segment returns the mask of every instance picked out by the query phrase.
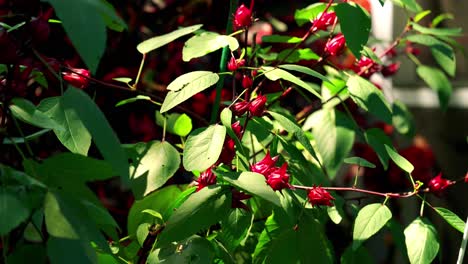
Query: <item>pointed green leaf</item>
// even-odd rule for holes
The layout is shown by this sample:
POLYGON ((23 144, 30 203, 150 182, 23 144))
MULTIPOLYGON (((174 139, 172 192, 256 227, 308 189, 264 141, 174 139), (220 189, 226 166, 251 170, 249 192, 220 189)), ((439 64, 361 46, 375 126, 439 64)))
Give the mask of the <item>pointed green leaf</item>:
POLYGON ((91 145, 91 136, 74 109, 70 108, 65 108, 63 105, 63 99, 60 97, 53 97, 43 100, 38 108, 64 128, 63 130, 53 130, 59 140, 66 148, 72 152, 86 156, 91 145))
POLYGON ((396 165, 405 171, 409 173, 410 173, 414 170, 414 166, 405 158, 398 153, 394 148, 393 146, 388 146, 390 145, 385 144, 385 148, 390 158, 394 161, 396 165))
POLYGON ((303 66, 299 65, 289 64, 279 65, 280 68, 293 71, 297 71, 311 76, 319 79, 326 82, 330 82, 330 80, 325 76, 318 72, 313 70, 308 67, 303 66))
POLYGON ((437 232, 435 228, 427 219, 423 218, 417 218, 404 230, 406 246, 407 247, 408 255, 411 264, 421 264, 432 263, 436 256, 439 250, 439 244, 437 236, 437 232))
POLYGON ((187 115, 185 113, 181 114, 177 113, 174 113, 163 115, 157 110, 155 115, 156 119, 156 122, 159 126, 164 127, 164 122, 166 122, 165 126, 167 131, 167 132, 183 137, 187 136, 191 132, 193 127, 191 118, 187 115))
POLYGON ((219 125, 211 125, 211 126, 193 131, 186 141, 183 157, 183 165, 186 170, 191 171, 204 171, 214 164, 218 159, 221 153, 226 133, 226 127, 219 125))
POLYGON ((246 240, 252 225, 254 217, 253 213, 239 208, 234 208, 221 222, 222 230, 218 233, 217 237, 230 252, 232 252, 240 245, 246 240))
POLYGON ((403 135, 407 135, 407 136, 411 137, 414 135, 415 131, 414 120, 412 115, 408 108, 401 102, 397 100, 393 102, 392 108, 393 118, 392 116, 393 125, 398 132, 403 135))
POLYGON ((218 33, 210 32, 204 32, 199 35, 196 35, 190 38, 185 44, 182 51, 182 55, 183 61, 187 62, 194 58, 201 57, 218 50, 226 46, 228 46, 231 52, 236 50, 239 48, 239 44, 236 38, 232 37, 233 36, 219 35, 218 33))
MULTIPOLYGON (((283 61, 289 63, 294 63, 298 62, 302 60, 317 60, 321 57, 309 48, 305 48, 303 49, 285 49, 281 51, 278 55, 276 59, 278 61, 283 61)), ((310 70, 310 67, 306 69, 310 70)))
POLYGON ((420 5, 418 4, 416 0, 392 0, 392 2, 414 13, 418 13, 422 11, 422 9, 420 5))
POLYGON ((171 109, 176 106, 185 101, 194 95, 208 88, 217 83, 219 79, 219 75, 215 73, 207 71, 195 71, 180 76, 170 83, 167 88, 169 91, 161 107, 160 113, 163 113, 171 109))
POLYGON ((384 96, 382 92, 378 89, 370 82, 357 75, 353 75, 348 79, 347 83, 348 89, 352 99, 359 106, 373 115, 377 117, 388 124, 392 124, 392 114, 391 109, 384 96))
POLYGON ((97 263, 96 250, 92 247, 90 243, 82 240, 72 239, 58 238, 51 236, 47 242, 47 255, 49 258, 51 264, 59 264, 63 263, 72 264, 93 264, 97 263))
POLYGON ((341 3, 335 6, 335 11, 341 26, 341 30, 346 40, 347 46, 358 59, 361 55, 361 51, 366 44, 368 40, 371 27, 371 22, 369 13, 363 9, 360 5, 356 4, 352 4, 350 2, 346 3, 341 3))
POLYGON ((386 145, 392 146, 392 142, 391 140, 382 130, 373 128, 375 129, 370 129, 365 131, 365 135, 364 136, 366 141, 372 148, 375 151, 385 170, 387 170, 388 166, 388 163, 390 158, 385 146, 386 145))
POLYGON ((135 102, 141 100, 152 101, 151 97, 142 95, 138 95, 135 97, 126 99, 119 102, 115 105, 116 107, 125 105, 129 103, 135 102))
POLYGON ((265 43, 299 43, 303 40, 301 38, 292 36, 276 35, 268 35, 262 37, 262 42, 265 43))
POLYGON ((353 250, 358 249, 361 244, 366 240, 379 231, 391 218, 392 214, 388 207, 379 203, 375 203, 367 205, 360 210, 355 220, 353 232, 353 250))
POLYGON ((341 257, 341 264, 370 264, 375 263, 371 256, 366 248, 361 246, 355 250, 354 250, 352 246, 348 246, 341 257))
POLYGON ((104 115, 90 97, 82 91, 76 88, 70 87, 63 96, 62 101, 65 111, 72 109, 78 116, 90 133, 97 147, 104 158, 107 161, 113 166, 115 173, 121 176, 122 180, 127 185, 129 181, 129 170, 127 158, 122 148, 117 136, 106 119, 104 115))
POLYGON ((457 230, 462 233, 464 233, 465 223, 464 221, 459 218, 456 214, 445 208, 439 207, 434 207, 435 211, 448 223, 457 230))
POLYGON ((296 22, 299 26, 301 26, 315 19, 321 13, 325 10, 326 6, 326 4, 322 3, 314 3, 302 9, 298 9, 295 11, 294 18, 296 22))
POLYGON ((281 69, 268 66, 264 66, 260 69, 262 69, 266 77, 271 80, 274 81, 281 79, 288 81, 297 85, 305 89, 319 98, 321 98, 321 96, 318 91, 317 91, 310 85, 303 81, 299 78, 286 71, 281 69))
POLYGON ((427 83, 430 88, 437 92, 439 99, 440 107, 444 110, 446 110, 452 93, 452 85, 443 72, 436 68, 431 67, 423 65, 417 67, 417 73, 420 78, 426 83, 427 83))
POLYGON ((348 164, 353 164, 357 165, 361 167, 376 168, 376 166, 372 163, 363 158, 359 157, 351 157, 344 159, 344 162, 348 164))
POLYGON ((22 121, 27 123, 38 127, 58 130, 63 131, 64 129, 63 127, 51 118, 44 113, 37 109, 36 106, 29 101, 25 99, 19 98, 12 99, 12 103, 9 107, 11 111, 14 116, 22 121))
POLYGON ((175 241, 179 241, 192 235, 204 228, 207 228, 221 220, 227 213, 231 206, 231 196, 226 194, 226 190, 220 187, 209 186, 202 189, 200 191, 193 194, 178 208, 175 211, 168 220, 164 229, 159 236, 158 247, 162 246, 175 241))
POLYGON ((410 24, 412 25, 413 29, 423 34, 427 34, 432 35, 439 37, 452 37, 461 36, 462 34, 462 28, 439 28, 425 27, 415 23, 410 24))
POLYGON ((2 236, 6 235, 15 228, 23 222, 29 217, 30 213, 30 209, 24 202, 17 198, 17 194, 12 191, 7 189, 3 187, 0 187, 0 235, 2 236))
POLYGON ((176 39, 188 34, 192 33, 202 27, 202 25, 194 25, 189 27, 181 28, 179 29, 164 35, 153 37, 149 39, 144 41, 137 45, 137 49, 140 53, 145 54, 156 49, 169 43, 176 39))

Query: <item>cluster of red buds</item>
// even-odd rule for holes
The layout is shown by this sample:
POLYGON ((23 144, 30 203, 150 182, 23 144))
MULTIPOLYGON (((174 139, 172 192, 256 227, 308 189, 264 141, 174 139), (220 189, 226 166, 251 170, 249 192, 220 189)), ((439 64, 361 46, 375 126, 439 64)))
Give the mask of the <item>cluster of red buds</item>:
POLYGON ((232 110, 235 116, 241 116, 244 114, 248 111, 251 115, 252 116, 262 116, 265 110, 267 100, 266 96, 262 95, 259 95, 254 99, 249 102, 245 101, 236 102, 232 107, 232 110))
POLYGON ((330 26, 336 23, 337 19, 335 12, 326 12, 318 15, 316 19, 312 21, 312 26, 311 31, 314 32, 318 31, 319 30, 325 30, 330 26))
POLYGON ((84 69, 74 68, 76 69, 72 69, 69 71, 61 73, 63 74, 63 79, 71 85, 77 88, 83 89, 87 87, 89 83, 90 74, 89 70, 85 69, 84 69))
POLYGON ((252 10, 248 8, 244 5, 242 3, 237 9, 234 14, 233 23, 235 31, 236 30, 244 28, 251 26, 253 21, 252 10))
POLYGON ((235 71, 240 67, 244 66, 245 64, 245 60, 243 59, 236 59, 233 55, 227 64, 227 69, 230 71, 235 71))
MULTIPOLYGON (((235 156, 235 141, 234 139, 230 137, 226 137, 219 159, 219 162, 226 164, 230 164, 235 156)), ((243 129, 241 125, 239 120, 231 125, 231 127, 238 138, 241 139, 243 131, 243 129)))
POLYGON ((250 170, 257 173, 262 174, 265 178, 267 183, 274 191, 279 191, 285 188, 289 189, 293 187, 289 184, 290 175, 287 173, 287 169, 288 163, 283 163, 282 167, 276 167, 275 164, 280 156, 271 157, 269 151, 264 158, 260 161, 250 166, 250 170))
POLYGON ((344 49, 345 45, 345 40, 346 42, 344 35, 341 33, 339 33, 327 42, 324 50, 325 54, 333 56, 337 56, 337 55, 341 54, 344 49))
POLYGON ((333 206, 333 205, 332 201, 335 200, 328 191, 323 188, 319 186, 314 185, 308 192, 308 199, 310 203, 313 207, 316 206, 322 206, 320 205, 327 206, 333 206))
POLYGON ((441 195, 446 188, 456 183, 453 181, 446 179, 442 178, 442 173, 439 173, 438 175, 430 180, 428 184, 429 191, 437 195, 441 195))
POLYGON ((205 187, 216 184, 216 175, 213 173, 212 168, 211 166, 210 168, 209 168, 200 174, 196 182, 197 182, 197 187, 196 191, 198 192, 199 191, 205 187))

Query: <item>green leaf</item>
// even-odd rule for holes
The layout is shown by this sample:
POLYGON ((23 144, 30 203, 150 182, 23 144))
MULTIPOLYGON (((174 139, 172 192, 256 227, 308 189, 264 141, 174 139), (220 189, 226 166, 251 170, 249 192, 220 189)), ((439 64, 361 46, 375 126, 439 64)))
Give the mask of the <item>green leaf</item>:
POLYGON ((243 244, 246 240, 251 228, 253 222, 254 216, 252 212, 244 210, 239 208, 234 208, 221 222, 222 231, 218 233, 217 237, 225 246, 229 252, 233 252, 238 246, 243 244))
POLYGON ((0 186, 0 235, 2 236, 6 235, 15 228, 23 222, 29 217, 30 213, 30 208, 22 200, 18 199, 17 194, 10 190, 0 186))
POLYGON ((43 244, 25 244, 15 247, 14 251, 9 254, 5 263, 13 264, 30 263, 32 259, 36 263, 48 263, 47 260, 46 250, 43 244))
POLYGON ((452 47, 444 42, 434 37, 429 35, 418 34, 416 35, 412 35, 407 37, 406 39, 412 42, 423 45, 428 46, 430 49, 434 58, 444 71, 451 76, 454 77, 456 68, 456 59, 454 51, 452 47))
POLYGON ((464 221, 459 218, 456 214, 445 208, 439 207, 434 207, 435 211, 448 223, 457 230, 462 233, 464 233, 465 223, 464 221))
POLYGON ((156 122, 159 126, 164 127, 164 122, 166 122, 166 130, 170 133, 184 137, 188 135, 192 130, 193 124, 192 126, 192 121, 190 117, 184 113, 182 114, 174 113, 168 114, 163 116, 159 111, 156 111, 155 118, 156 116, 156 122))
POLYGON ((158 219, 158 221, 162 223, 163 221, 163 216, 158 212, 154 210, 150 209, 146 209, 141 212, 144 213, 145 213, 150 215, 155 218, 153 219, 158 219))
POLYGON ((436 68, 431 67, 423 65, 417 67, 417 73, 420 78, 432 89, 437 92, 439 99, 440 107, 444 110, 446 110, 452 93, 452 85, 443 72, 436 68))
POLYGON ((341 26, 341 30, 346 40, 347 46, 357 58, 360 58, 361 51, 366 44, 368 40, 371 27, 371 23, 370 16, 360 5, 356 4, 352 4, 348 3, 341 3, 335 6, 335 11, 341 26))
POLYGON ((151 225, 152 224, 147 223, 143 223, 139 225, 136 232, 136 237, 139 245, 142 246, 143 246, 144 242, 148 236, 151 225))
POLYGON ((353 250, 358 249, 361 244, 366 240, 379 231, 391 218, 392 214, 388 207, 379 203, 375 203, 367 205, 360 210, 355 220, 353 232, 353 250))
POLYGON ((330 109, 324 109, 313 114, 318 121, 313 127, 312 132, 316 142, 317 149, 322 158, 323 164, 326 168, 329 176, 333 179, 343 163, 343 159, 348 155, 352 148, 354 142, 355 134, 351 121, 341 112, 330 109))
POLYGON ((51 131, 51 129, 43 129, 35 133, 28 135, 24 137, 20 137, 4 138, 3 140, 3 144, 21 144, 35 139, 51 131))
POLYGON ((193 131, 186 141, 183 157, 183 165, 186 170, 191 171, 204 171, 214 164, 218 159, 222 150, 226 133, 226 128, 221 125, 212 125, 206 128, 201 128, 193 131))
POLYGON ((152 97, 142 95, 138 95, 135 97, 126 99, 119 102, 115 105, 116 107, 125 105, 129 103, 135 102, 140 100, 144 100, 153 102, 151 98, 152 97))
POLYGON ((153 37, 140 43, 137 45, 137 49, 140 53, 145 54, 156 49, 169 43, 176 39, 188 34, 192 33, 202 27, 202 25, 194 25, 189 27, 181 28, 179 29, 164 35, 153 37))
POLYGON ((158 247, 168 244, 170 242, 179 241, 192 235, 204 228, 207 228, 223 219, 231 207, 231 196, 226 194, 226 190, 220 187, 209 186, 202 189, 200 191, 193 194, 178 208, 176 210, 167 221, 166 226, 159 236, 158 247))
POLYGON ((392 111, 393 115, 392 119, 393 121, 393 125, 398 132, 403 135, 407 135, 411 137, 414 135, 415 131, 414 121, 413 117, 411 113, 405 105, 399 101, 394 101, 392 107, 392 111))
POLYGON ((414 170, 414 166, 405 158, 398 153, 394 148, 393 146, 390 146, 386 144, 384 146, 390 158, 394 161, 396 165, 405 171, 409 173, 410 173, 414 170))
POLYGON ((89 242, 73 239, 66 239, 62 238, 50 237, 47 242, 47 256, 49 257, 51 264, 59 264, 63 263, 76 264, 93 264, 97 263, 96 251, 89 242))
POLYGON ((274 112, 268 111, 269 114, 287 131, 291 133, 293 133, 296 138, 302 145, 312 156, 316 161, 320 163, 320 160, 317 155, 309 140, 304 133, 304 132, 297 124, 286 117, 280 114, 274 112))
POLYGON ((303 81, 299 78, 286 71, 281 69, 268 66, 262 66, 261 70, 262 70, 267 78, 272 81, 276 81, 280 79, 282 79, 288 81, 297 85, 305 89, 319 98, 321 98, 321 96, 318 91, 317 91, 310 85, 303 81))
POLYGON ((168 219, 168 215, 165 213, 179 194, 181 194, 183 190, 182 188, 176 185, 170 185, 152 193, 140 200, 136 200, 132 206, 128 214, 127 225, 127 229, 129 234, 135 234, 138 226, 142 223, 146 222, 151 223, 153 222, 153 218, 150 215, 142 213, 143 210, 150 209, 162 213, 164 219, 168 219))
POLYGON ((299 43, 303 40, 301 38, 292 36, 276 35, 268 35, 262 37, 262 42, 265 43, 299 43))
POLYGON ((330 80, 325 76, 318 72, 313 70, 308 67, 303 66, 299 65, 287 64, 283 64, 285 65, 279 65, 280 68, 293 71, 297 71, 311 76, 319 79, 326 82, 330 82, 330 80))
POLYGON ((137 197, 141 197, 150 193, 164 185, 175 173, 179 169, 180 163, 180 157, 179 153, 171 144, 166 141, 153 141, 146 143, 139 143, 132 146, 131 150, 129 150, 129 158, 132 159, 132 164, 130 167, 130 173, 132 181, 132 189, 137 197))
POLYGON ((404 230, 405 240, 409 259, 411 264, 419 264, 432 263, 436 256, 439 250, 439 244, 437 236, 437 232, 434 226, 427 219, 423 218, 417 218, 404 230))
POLYGON ((364 136, 366 141, 372 148, 376 153, 383 166, 383 167, 386 171, 388 167, 388 162, 390 158, 385 146, 386 145, 392 146, 392 142, 391 140, 382 130, 373 128, 375 129, 370 129, 365 131, 365 135, 364 136))
POLYGON ((38 127, 59 130, 63 131, 64 129, 62 126, 49 117, 44 113, 37 109, 35 105, 34 105, 29 101, 25 99, 19 98, 12 99, 12 103, 9 108, 14 116, 22 121, 27 123, 38 127))
POLYGON ((378 89, 371 83, 363 78, 357 75, 353 75, 348 79, 347 84, 350 95, 354 102, 359 106, 373 115, 377 117, 388 124, 392 124, 392 114, 391 109, 386 100, 382 92, 378 89))
POLYGON ((326 6, 326 4, 322 3, 315 3, 310 5, 305 8, 296 10, 294 16, 296 23, 300 26, 301 26, 315 19, 321 13, 325 10, 326 6))
POLYGON ((260 234, 254 252, 252 256, 254 264, 258 264, 263 263, 268 253, 269 248, 273 242, 277 240, 277 238, 281 235, 282 231, 280 225, 275 218, 273 213, 266 219, 264 228, 260 234))
MULTIPOLYGON (((304 48, 306 49, 285 49, 280 52, 275 60, 287 62, 288 63, 294 63, 298 62, 302 60, 317 60, 321 57, 309 48, 304 48)), ((306 69, 310 70, 309 68, 306 69)))
POLYGON ((111 4, 105 0, 100 0, 96 2, 101 2, 101 3, 97 5, 97 8, 108 28, 109 28, 115 31, 121 32, 126 29, 127 29, 127 26, 122 18, 118 16, 115 10, 111 4))
POLYGON ((446 36, 454 37, 461 36, 462 34, 462 28, 431 28, 422 26, 416 23, 412 23, 411 26, 412 24, 413 29, 423 34, 433 35, 439 37, 448 37, 446 36))
POLYGON ((102 11, 105 10, 109 10, 109 5, 104 1, 97 1, 81 0, 73 1, 51 0, 47 0, 54 8, 55 12, 62 22, 64 29, 80 55, 93 74, 97 71, 98 65, 106 47, 106 40, 107 36, 105 15, 103 18, 102 11), (92 35, 92 41, 89 40, 92 35))
POLYGON ((416 0, 392 0, 394 3, 414 13, 418 13, 422 11, 422 9, 420 5, 418 4, 416 0))
POLYGON ((62 99, 63 106, 65 110, 72 109, 76 112, 78 116, 92 136, 93 140, 103 157, 107 161, 113 166, 115 173, 121 176, 121 178, 124 184, 129 184, 129 172, 127 158, 122 148, 117 136, 106 119, 104 115, 90 97, 82 91, 71 86, 65 93, 62 99))
POLYGON ((63 130, 59 130, 55 129, 54 132, 61 143, 70 151, 74 153, 81 154, 86 156, 91 145, 91 136, 74 109, 70 108, 65 108, 63 104, 63 97, 51 97, 42 101, 38 108, 40 110, 64 128, 63 130))
POLYGON ((403 227, 398 221, 393 218, 387 222, 386 226, 389 230, 391 232, 392 238, 395 244, 397 249, 400 251, 404 258, 408 259, 407 249, 406 248, 404 232, 403 227))
POLYGON ((190 38, 185 44, 182 51, 182 55, 183 61, 187 62, 194 58, 201 57, 218 50, 226 46, 228 46, 231 52, 236 50, 239 48, 239 44, 236 38, 232 37, 233 36, 219 35, 218 33, 210 32, 204 32, 199 35, 196 35, 190 38))
POLYGON ((442 22, 445 20, 451 20, 455 18, 453 14, 447 13, 442 13, 437 16, 432 20, 431 25, 432 27, 436 27, 442 22))
POLYGON ((375 263, 375 262, 370 255, 368 251, 365 247, 360 247, 354 250, 352 246, 348 246, 341 257, 341 264, 370 264, 375 263))
POLYGON ((217 83, 219 79, 219 75, 215 73, 208 71, 195 71, 180 76, 170 83, 167 88, 169 91, 162 105, 160 112, 163 113, 171 109, 176 106, 185 101, 194 95, 208 88, 217 83))
MULTIPOLYGON (((112 78, 112 80, 119 82, 126 83, 124 84, 129 84, 132 80, 132 78, 128 77, 119 77, 115 78, 112 78)), ((142 95, 139 95, 136 97, 140 96, 142 95)))
POLYGON ((423 19, 425 17, 429 15, 432 11, 430 10, 425 10, 420 12, 414 16, 414 20, 413 21, 417 23, 423 19))
POLYGON ((201 237, 197 235, 194 235, 178 243, 172 244, 166 247, 154 250, 149 256, 147 262, 148 264, 171 263, 186 263, 197 264, 214 263, 214 257, 215 259, 214 250, 212 244, 205 238, 201 237))
POLYGON ((258 173, 250 172, 224 172, 220 170, 216 170, 215 173, 216 175, 222 177, 226 181, 244 191, 248 193, 262 198, 272 203, 277 206, 281 206, 280 200, 278 196, 274 190, 267 184, 264 176, 258 173))
POLYGON ((361 167, 376 168, 376 166, 372 163, 363 158, 359 157, 351 157, 344 159, 344 162, 348 164, 353 164, 357 165, 361 167))

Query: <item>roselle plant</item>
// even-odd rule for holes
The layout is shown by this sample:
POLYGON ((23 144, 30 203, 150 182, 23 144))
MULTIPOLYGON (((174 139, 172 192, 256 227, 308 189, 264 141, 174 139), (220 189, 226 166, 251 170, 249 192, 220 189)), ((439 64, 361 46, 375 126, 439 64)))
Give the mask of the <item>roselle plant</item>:
POLYGON ((2 12, 0 35, 1 137, 5 151, 0 170, 0 231, 3 263, 336 263, 373 262, 366 240, 386 245, 377 235, 384 233, 391 237, 391 247, 400 251, 402 262, 433 263, 441 250, 438 232, 427 216, 427 210, 433 210, 452 227, 464 234, 459 256, 462 264, 467 238, 466 223, 448 209, 432 205, 427 197, 443 197, 445 191, 455 184, 466 184, 468 177, 450 180, 432 170, 433 153, 423 144, 400 148, 395 136, 416 138, 411 114, 403 103, 390 100, 373 80, 378 74, 388 78, 398 72, 401 57, 408 57, 416 66, 418 76, 438 94, 442 111, 446 110, 452 89, 449 78, 455 75, 455 37, 461 35, 460 28, 444 28, 439 24, 450 17, 444 13, 425 23, 431 11, 422 9, 415 0, 379 0, 381 5, 394 3, 404 9, 408 15, 406 26, 393 42, 383 46, 370 37, 371 23, 369 11, 353 1, 322 1, 294 11, 294 22, 302 35, 270 34, 259 43, 249 33, 258 21, 255 2, 241 3, 230 1, 226 30, 222 33, 211 31, 202 24, 186 25, 168 33, 147 38, 135 47, 142 57, 139 68, 134 71, 120 68, 117 72, 97 79, 108 38, 130 28, 106 0, 85 1, 48 1, 0 1, 2 12), (98 89, 125 91, 126 96, 111 109, 121 109, 145 101, 154 108, 143 116, 129 115, 130 127, 145 140, 123 144, 99 106, 98 89), (151 82, 151 59, 155 51, 166 47, 182 49, 181 57, 172 56, 165 67, 172 70, 184 63, 197 62, 197 70, 182 72, 169 80, 162 96, 144 87, 161 87, 151 82), (46 47, 55 33, 68 40, 62 44, 80 54, 70 57, 54 57, 46 47), (419 204, 410 222, 404 222, 399 215, 400 206, 408 203, 419 204), (35 147, 52 139, 64 146, 53 153, 39 152, 35 147), (420 48, 428 48, 434 59, 435 65, 425 65, 418 57, 420 48), (220 67, 215 70, 207 62, 207 57, 216 59, 220 67), (131 196, 119 206, 108 201, 131 196), (190 179, 180 184, 181 174, 190 179))

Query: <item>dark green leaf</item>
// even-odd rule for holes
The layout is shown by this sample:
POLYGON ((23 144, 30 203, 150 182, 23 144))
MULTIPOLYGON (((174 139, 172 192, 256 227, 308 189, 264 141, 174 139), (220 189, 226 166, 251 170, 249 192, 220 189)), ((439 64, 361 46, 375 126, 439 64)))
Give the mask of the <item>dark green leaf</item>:
POLYGON ((267 36, 263 36, 262 38, 262 42, 265 43, 298 43, 302 41, 302 39, 298 37, 291 36, 275 35, 269 35, 267 36))
POLYGON ((125 184, 129 184, 129 168, 127 158, 115 133, 106 119, 104 115, 90 97, 82 91, 78 89, 70 87, 65 93, 63 97, 63 106, 65 110, 72 109, 76 112, 78 116, 92 136, 94 142, 105 160, 109 162, 113 167, 115 172, 120 176, 125 184))
POLYGON ((418 4, 416 0, 392 0, 394 3, 414 13, 418 13, 422 11, 422 9, 420 5, 418 4))
POLYGON ((399 101, 394 101, 392 107, 393 119, 392 117, 393 123, 393 125, 398 132, 403 135, 407 135, 411 137, 414 135, 415 128, 414 123, 413 117, 411 113, 404 104, 399 101))
POLYGON ((187 62, 194 58, 201 57, 218 50, 226 46, 228 46, 231 52, 236 50, 239 48, 239 44, 236 38, 232 37, 233 36, 219 35, 218 33, 210 32, 204 32, 199 35, 196 35, 190 38, 185 44, 182 51, 182 57, 183 61, 187 62))
POLYGON ((73 239, 58 238, 51 236, 47 242, 47 254, 52 264, 60 264, 64 263, 71 264, 97 264, 97 258, 95 248, 94 250, 89 242, 73 239))
POLYGON ((21 200, 17 198, 18 195, 10 190, 0 186, 0 235, 3 236, 8 234, 12 230, 22 223, 29 217, 30 213, 30 208, 21 200))
POLYGON ((344 159, 344 162, 348 164, 353 164, 357 165, 361 167, 375 168, 376 166, 372 163, 363 158, 359 157, 351 157, 344 159))
POLYGON ((173 108, 181 103, 185 101, 194 95, 208 88, 217 83, 219 79, 219 75, 215 73, 208 71, 196 71, 187 73, 178 77, 168 85, 167 89, 170 91, 166 96, 161 108, 160 112, 163 113, 173 108))
POLYGON ((285 65, 280 65, 279 67, 287 70, 296 71, 312 76, 326 82, 330 82, 330 80, 325 76, 318 72, 313 70, 308 67, 303 66, 299 65, 287 64, 283 64, 285 65))
POLYGON ((153 102, 151 98, 152 97, 142 95, 138 95, 135 97, 126 99, 119 102, 115 105, 116 107, 128 104, 129 103, 135 102, 140 100, 144 100, 153 102))
POLYGON ((51 129, 43 129, 39 131, 38 132, 28 135, 23 138, 24 137, 20 137, 4 138, 3 140, 3 144, 21 144, 35 139, 51 131, 51 129))
POLYGON ((335 6, 335 11, 341 26, 341 30, 346 40, 346 43, 348 47, 358 59, 361 55, 361 51, 366 44, 368 40, 371 27, 371 23, 370 16, 360 5, 356 4, 352 4, 350 2, 346 3, 341 3, 335 6))
POLYGON ((218 233, 217 237, 229 251, 229 252, 233 252, 238 246, 244 243, 247 238, 251 227, 254 215, 249 211, 243 210, 245 209, 235 208, 221 221, 222 231, 218 233))
POLYGON ((404 258, 408 259, 407 251, 405 241, 405 239, 403 227, 395 218, 393 218, 388 221, 386 225, 387 227, 390 231, 391 232, 392 238, 397 248, 402 254, 404 258))
POLYGON ((231 206, 231 196, 226 194, 226 190, 220 187, 209 186, 202 189, 200 191, 193 194, 178 208, 176 210, 167 221, 166 225, 159 238, 158 245, 160 247, 174 241, 179 241, 192 235, 204 228, 207 228, 221 220, 227 213, 231 206))
POLYGON ((294 63, 298 62, 302 60, 317 60, 321 57, 309 48, 304 48, 306 49, 285 49, 281 51, 276 59, 276 60, 281 61, 283 61, 289 63, 294 63))
POLYGON ((341 257, 341 264, 370 264, 375 263, 370 255, 368 251, 365 247, 360 247, 354 250, 352 246, 348 247, 347 248, 341 257))
POLYGON ((443 13, 437 16, 432 20, 431 25, 432 27, 436 27, 442 22, 445 20, 450 20, 454 19, 454 15, 449 13, 443 13))
POLYGON ((456 214, 445 208, 439 207, 434 207, 435 211, 448 223, 457 230, 462 233, 464 233, 465 223, 464 221, 459 218, 456 214))
POLYGON ((204 171, 214 164, 218 159, 221 153, 226 133, 226 127, 219 125, 213 125, 208 127, 195 130, 187 139, 183 155, 183 165, 186 170, 191 171, 204 171))
POLYGON ((267 184, 264 176, 260 174, 252 172, 224 172, 219 170, 215 171, 216 175, 221 177, 228 182, 233 185, 245 191, 250 194, 260 197, 272 203, 277 206, 280 206, 280 200, 276 192, 267 184))
POLYGON ((392 114, 391 109, 386 100, 382 92, 378 89, 370 82, 357 75, 353 75, 348 79, 347 83, 348 89, 352 99, 359 106, 373 115, 379 118, 386 123, 391 124, 392 122, 392 114))
POLYGON ((60 97, 52 97, 44 100, 37 108, 43 112, 64 128, 63 130, 59 130, 55 129, 54 132, 59 140, 66 148, 72 152, 86 156, 91 144, 91 136, 74 109, 70 108, 65 108, 63 104, 63 99, 60 97))
POLYGON ((410 173, 414 170, 414 166, 405 158, 398 153, 394 148, 393 146, 390 146, 386 144, 384 146, 390 158, 394 161, 396 165, 408 173, 410 173))
POLYGON ((5 263, 12 264, 17 264, 30 263, 33 259, 35 263, 47 263, 47 258, 45 246, 41 244, 26 244, 15 248, 13 252, 9 254, 5 263))
POLYGON ((391 211, 389 210, 387 206, 379 203, 373 203, 375 204, 370 204, 362 208, 359 212, 355 220, 353 232, 353 250, 358 249, 362 243, 376 233, 391 219, 392 215, 391 211))
POLYGON ((422 26, 416 23, 415 23, 410 24, 412 25, 413 29, 423 34, 427 34, 437 36, 449 36, 454 37, 463 35, 462 34, 462 29, 460 28, 431 28, 422 26))
POLYGON ((423 65, 417 67, 417 73, 420 78, 426 83, 427 83, 430 88, 437 92, 439 99, 440 107, 444 110, 446 110, 452 93, 452 85, 443 72, 436 68, 431 67, 423 65))
POLYGON ((157 249, 151 253, 148 259, 148 264, 171 263, 185 263, 198 264, 213 263, 214 257, 214 250, 211 243, 205 238, 195 235, 189 238, 182 241, 176 244, 169 245, 168 247, 157 249))
POLYGON ((391 140, 382 130, 378 129, 370 129, 366 131, 364 136, 366 141, 372 148, 375 151, 385 170, 387 170, 388 166, 388 162, 390 158, 387 151, 386 150, 385 145, 392 146, 392 142, 391 140))
POLYGON ((181 28, 179 29, 164 35, 153 37, 149 39, 144 41, 137 45, 137 49, 140 53, 145 54, 156 49, 169 43, 178 38, 191 33, 201 28, 203 26, 201 25, 194 25, 189 27, 181 28))
POLYGON ((39 110, 29 101, 25 99, 19 98, 12 99, 12 103, 9 107, 11 111, 14 116, 22 121, 27 123, 38 127, 58 130, 63 131, 64 129, 62 126, 49 117, 44 113, 39 110))
POLYGON ((319 98, 321 98, 321 95, 310 85, 303 81, 299 78, 286 71, 282 69, 272 67, 268 66, 264 66, 260 69, 262 69, 265 75, 269 80, 274 81, 281 79, 288 81, 297 85, 305 89, 319 98))
POLYGON ((296 23, 300 26, 304 25, 304 24, 308 23, 314 19, 321 13, 325 10, 326 4, 322 3, 315 3, 311 5, 310 5, 305 8, 296 10, 294 16, 296 23))
POLYGON ((166 122, 165 126, 167 131, 170 133, 184 137, 188 135, 192 130, 192 121, 190 117, 184 113, 184 114, 173 113, 165 115, 163 115, 158 111, 157 110, 155 115, 156 119, 156 122, 159 126, 164 127, 164 122, 166 122))
POLYGON ((436 256, 439 250, 439 244, 437 236, 437 232, 435 228, 427 219, 423 218, 417 218, 404 230, 406 245, 409 259, 411 264, 419 264, 432 263, 436 256))
POLYGON ((100 4, 96 3, 96 7, 101 15, 108 28, 109 28, 116 31, 121 32, 127 28, 127 26, 122 18, 118 16, 115 10, 111 4, 105 0, 99 0, 100 4))

